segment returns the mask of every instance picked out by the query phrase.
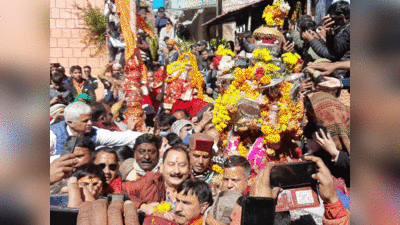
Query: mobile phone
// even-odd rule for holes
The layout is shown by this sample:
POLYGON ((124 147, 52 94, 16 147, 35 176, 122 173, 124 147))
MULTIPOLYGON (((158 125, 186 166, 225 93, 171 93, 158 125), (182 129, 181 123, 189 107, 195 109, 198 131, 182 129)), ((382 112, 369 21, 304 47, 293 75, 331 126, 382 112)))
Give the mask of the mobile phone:
POLYGON ((79 136, 69 136, 65 142, 63 150, 61 154, 61 156, 68 154, 69 154, 73 153, 75 148, 78 137, 79 136))
POLYGON ((278 164, 274 166, 271 170, 270 181, 271 188, 276 187, 280 187, 284 189, 288 189, 307 186, 311 186, 316 184, 315 180, 310 176, 316 173, 316 166, 315 162, 309 161, 301 162, 282 164, 278 164))
POLYGON ((254 197, 244 196, 243 203, 242 215, 241 220, 241 225, 273 225, 275 217, 275 209, 276 203, 273 198, 259 197, 254 197))
POLYGON ((108 194, 107 197, 107 199, 109 203, 110 204, 115 201, 120 200, 124 201, 124 202, 128 200, 130 200, 130 199, 127 195, 121 194, 108 194))
POLYGON ((327 131, 325 126, 320 124, 316 124, 317 131, 321 137, 321 135, 322 135, 320 131, 322 130, 323 131, 325 135, 327 135, 327 131))
POLYGON ((52 206, 51 204, 50 209, 50 224, 65 225, 76 225, 77 223, 77 219, 79 211, 78 209, 74 208, 70 208, 62 206, 52 206))

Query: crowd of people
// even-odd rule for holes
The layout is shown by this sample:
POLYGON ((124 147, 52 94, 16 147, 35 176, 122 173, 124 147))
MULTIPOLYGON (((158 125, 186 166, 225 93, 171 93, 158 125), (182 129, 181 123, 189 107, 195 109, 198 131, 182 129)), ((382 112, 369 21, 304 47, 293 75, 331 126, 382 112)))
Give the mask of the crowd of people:
MULTIPOLYGON (((92 75, 90 66, 71 66, 67 74, 63 66, 57 62, 50 65, 50 191, 52 195, 69 194, 68 207, 79 208, 78 224, 90 224, 90 220, 120 222, 125 220, 125 224, 139 224, 139 214, 145 215, 143 224, 241 224, 244 197, 260 197, 277 199, 282 188, 270 186, 270 174, 274 166, 284 161, 270 156, 275 160, 265 161, 256 174, 248 154, 232 154, 230 140, 221 132, 220 123, 216 123, 217 111, 216 102, 227 89, 219 78, 223 69, 215 62, 222 49, 210 49, 207 41, 201 40, 189 50, 196 60, 195 65, 202 77, 202 88, 208 99, 189 98, 189 102, 180 99, 173 102, 170 111, 163 106, 163 93, 168 85, 158 81, 159 74, 166 72, 167 65, 179 60, 182 54, 176 44, 182 37, 182 32, 176 32, 170 19, 166 17, 164 8, 159 8, 156 18, 150 8, 140 7, 138 13, 153 26, 158 38, 157 57, 152 56, 150 48, 150 37, 140 30, 137 39, 142 59, 148 70, 143 92, 144 128, 139 130, 135 119, 126 115, 129 102, 124 84, 125 80, 125 45, 115 2, 110 0, 105 3, 104 13, 109 19, 107 35, 110 61, 95 79, 92 75), (109 204, 105 197, 109 194, 124 194, 130 199, 124 203, 117 201, 109 204), (96 98, 95 90, 99 88, 99 79, 105 88, 101 99, 96 98), (66 151, 73 145, 72 151, 66 151)), ((299 210, 276 212, 275 224, 350 224, 350 116, 349 112, 350 80, 350 6, 348 2, 339 1, 332 4, 320 24, 316 24, 311 16, 303 15, 295 21, 286 18, 284 25, 277 27, 285 38, 280 44, 280 56, 286 53, 292 53, 301 57, 301 76, 298 81, 299 88, 290 95, 302 104, 302 114, 299 139, 283 138, 274 146, 268 146, 268 150, 273 149, 277 152, 290 147, 292 154, 284 156, 286 162, 312 161, 316 163, 317 173, 312 176, 316 183, 321 204, 310 211, 299 210)), ((238 70, 249 67, 260 39, 250 32, 235 35, 235 41, 230 41, 222 48, 232 52, 232 68, 238 70)), ((248 131, 241 133, 235 130, 254 147, 259 133, 248 131)))

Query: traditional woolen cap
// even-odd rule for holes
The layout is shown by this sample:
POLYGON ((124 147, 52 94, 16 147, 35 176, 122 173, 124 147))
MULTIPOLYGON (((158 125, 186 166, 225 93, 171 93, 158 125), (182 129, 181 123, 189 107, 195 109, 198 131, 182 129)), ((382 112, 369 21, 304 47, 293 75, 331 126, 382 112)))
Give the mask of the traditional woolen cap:
POLYGON ((187 125, 191 125, 193 126, 191 122, 189 120, 181 119, 182 120, 178 120, 173 123, 171 127, 171 132, 172 132, 178 135, 179 137, 180 131, 181 129, 187 125))
POLYGON ((200 133, 196 133, 189 136, 189 147, 191 150, 202 151, 207 152, 211 154, 212 149, 214 142, 213 136, 212 138, 211 136, 204 134, 200 133))
POLYGON ((54 104, 54 105, 50 107, 50 116, 51 116, 63 109, 65 109, 66 105, 62 104, 54 104))

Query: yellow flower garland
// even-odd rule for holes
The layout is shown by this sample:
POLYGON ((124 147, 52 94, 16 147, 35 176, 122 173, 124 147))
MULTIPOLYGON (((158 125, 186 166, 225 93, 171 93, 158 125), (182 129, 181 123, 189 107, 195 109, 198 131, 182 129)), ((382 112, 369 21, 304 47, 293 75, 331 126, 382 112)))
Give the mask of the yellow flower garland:
POLYGON ((153 212, 156 213, 164 213, 171 210, 172 208, 171 204, 165 201, 162 201, 160 204, 153 208, 153 212))
POLYGON ((218 173, 219 174, 223 174, 224 171, 219 165, 215 164, 212 166, 212 170, 218 173))
POLYGON ((233 52, 229 49, 224 48, 221 44, 220 46, 219 44, 217 52, 216 51, 215 55, 222 55, 234 57, 235 56, 233 52))

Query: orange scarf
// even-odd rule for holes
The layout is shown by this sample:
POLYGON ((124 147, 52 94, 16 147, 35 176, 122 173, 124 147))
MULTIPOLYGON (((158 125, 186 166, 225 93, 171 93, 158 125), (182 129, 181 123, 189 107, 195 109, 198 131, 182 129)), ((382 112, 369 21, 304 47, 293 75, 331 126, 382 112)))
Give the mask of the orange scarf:
POLYGON ((73 80, 73 84, 77 92, 77 95, 82 94, 82 89, 84 82, 85 84, 84 80, 80 83, 78 83, 74 78, 73 80))
POLYGON ((202 225, 203 223, 203 215, 201 215, 201 216, 196 219, 195 219, 188 224, 190 225, 202 225))

